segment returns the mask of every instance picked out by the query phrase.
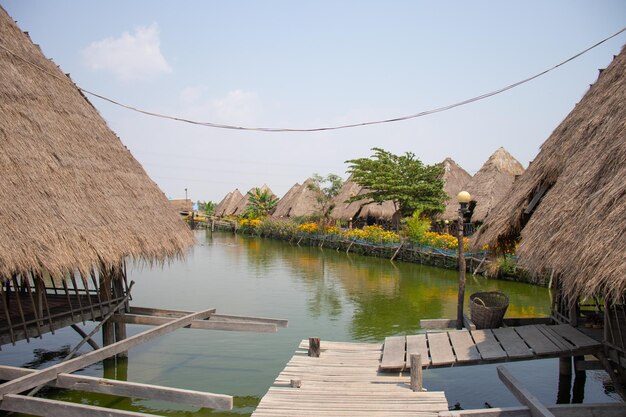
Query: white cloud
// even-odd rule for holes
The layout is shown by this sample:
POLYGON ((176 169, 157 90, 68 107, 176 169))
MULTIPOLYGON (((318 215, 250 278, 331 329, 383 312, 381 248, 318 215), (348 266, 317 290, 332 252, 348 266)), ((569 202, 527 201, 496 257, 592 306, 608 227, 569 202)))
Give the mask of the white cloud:
POLYGON ((243 125, 247 126, 260 122, 265 104, 261 100, 256 92, 239 89, 232 90, 221 96, 207 96, 208 87, 199 85, 201 86, 191 86, 183 89, 179 94, 179 107, 169 112, 181 115, 186 118, 196 120, 227 124, 243 125))
POLYGON ((118 38, 108 38, 92 43, 83 50, 83 61, 86 66, 94 70, 99 70, 112 73, 117 77, 126 81, 149 79, 163 73, 169 73, 173 70, 161 53, 158 24, 154 23, 147 27, 136 27, 133 34, 125 32, 118 38))

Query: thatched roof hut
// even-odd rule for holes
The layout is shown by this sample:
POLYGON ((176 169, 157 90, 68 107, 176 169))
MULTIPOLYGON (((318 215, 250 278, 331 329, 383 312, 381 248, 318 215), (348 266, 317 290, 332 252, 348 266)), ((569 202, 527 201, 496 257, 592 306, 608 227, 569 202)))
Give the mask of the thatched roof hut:
MULTIPOLYGON (((232 215, 240 216, 243 215, 249 204, 249 195, 254 192, 256 187, 252 187, 246 194, 242 196, 242 198, 238 200, 233 208, 232 215)), ((264 184, 259 188, 263 191, 268 191, 272 196, 276 196, 269 187, 268 185, 264 184)))
POLYGON ((216 207, 215 211, 215 215, 221 217, 232 215, 236 209, 237 205, 244 197, 238 189, 236 189, 233 191, 228 193, 216 207))
POLYGON ((127 257, 150 261, 161 261, 181 255, 195 242, 189 229, 170 207, 167 199, 76 86, 17 26, 4 9, 0 8, 0 96, 0 272, 2 281, 14 274, 46 271, 57 277, 76 270, 87 271, 98 265, 118 265, 127 257))
POLYGON ((354 196, 365 193, 364 188, 352 180, 352 176, 350 176, 344 184, 337 196, 333 200, 334 208, 330 214, 331 219, 347 221, 357 218, 358 214, 365 202, 366 201, 358 201, 347 203, 346 201, 354 196))
POLYGON ((622 302, 626 289, 626 223, 624 217, 626 207, 626 46, 588 91, 572 111, 541 146, 540 152, 522 176, 516 181, 515 186, 492 212, 473 240, 474 246, 491 245, 521 238, 517 251, 520 265, 533 272, 552 271, 561 276, 565 292, 571 296, 599 294, 612 302, 622 302))
POLYGON ((352 197, 367 193, 367 190, 355 182, 349 177, 338 194, 333 200, 335 206, 330 215, 330 217, 336 220, 351 221, 355 221, 359 219, 371 222, 373 220, 391 221, 394 217, 396 210, 393 201, 386 201, 382 203, 373 202, 369 199, 358 200, 350 203, 345 202, 352 197))
POLYGON ((312 178, 308 178, 302 185, 297 184, 293 186, 279 202, 273 215, 275 217, 299 217, 312 215, 319 212, 319 206, 317 198, 317 192, 311 188, 315 183, 312 178))
POLYGON ((458 211, 459 205, 457 201, 457 197, 458 193, 466 188, 472 177, 471 175, 450 158, 447 158, 441 163, 444 169, 443 176, 444 190, 448 197, 444 212, 440 215, 438 217, 444 220, 456 220, 458 217, 458 211))
POLYGON ((193 211, 193 204, 191 200, 192 199, 170 199, 169 202, 170 207, 176 212, 178 213, 185 212, 189 212, 193 211))
POLYGON ((504 148, 500 147, 489 158, 466 186, 466 190, 472 195, 472 201, 476 203, 471 216, 471 222, 483 222, 490 212, 497 204, 508 192, 511 188, 516 177, 520 175, 524 172, 523 166, 508 152, 504 148))

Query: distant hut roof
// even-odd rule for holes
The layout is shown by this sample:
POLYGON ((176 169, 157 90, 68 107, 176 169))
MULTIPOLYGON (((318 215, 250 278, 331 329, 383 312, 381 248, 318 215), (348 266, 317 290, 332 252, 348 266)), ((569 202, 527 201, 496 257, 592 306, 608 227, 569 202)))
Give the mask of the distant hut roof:
POLYGON ((391 220, 396 212, 395 207, 392 201, 386 201, 382 203, 371 202, 371 199, 363 199, 348 203, 345 202, 352 197, 367 193, 367 189, 361 186, 352 180, 352 176, 350 176, 343 186, 339 193, 333 200, 335 207, 331 212, 330 217, 334 219, 347 221, 359 218, 367 218, 368 216, 384 220, 391 220))
POLYGON ((391 221, 394 217, 397 211, 395 206, 392 201, 385 201, 381 203, 374 202, 366 204, 362 207, 359 213, 358 217, 364 219, 371 217, 382 220, 391 221))
POLYGON ((221 217, 231 215, 233 214, 238 204, 244 197, 238 189, 236 189, 233 191, 228 193, 224 198, 218 205, 215 211, 215 215, 221 217))
POLYGON ((170 207, 176 212, 191 212, 193 209, 193 204, 191 200, 192 199, 170 199, 169 202, 170 207))
POLYGON ((441 163, 444 169, 443 176, 444 190, 449 198, 446 204, 444 212, 438 217, 447 220, 456 220, 458 217, 458 211, 459 205, 457 201, 457 197, 458 193, 466 188, 471 179, 471 175, 450 158, 447 158, 441 163))
MULTIPOLYGON (((237 201, 235 206, 230 214, 240 216, 244 213, 249 204, 249 195, 258 187, 252 187, 246 194, 242 196, 242 198, 237 201)), ((272 196, 276 196, 275 195, 266 183, 259 187, 263 191, 268 191, 272 196)))
POLYGON ((169 206, 168 200, 74 84, 17 26, 4 9, 0 8, 0 37, 2 46, 12 52, 0 48, 0 196, 0 279, 8 279, 12 274, 46 270, 55 276, 78 270, 85 272, 102 263, 107 266, 117 265, 127 257, 149 261, 161 261, 181 255, 194 241, 191 231, 169 206))
POLYGON ((346 203, 347 200, 353 197, 364 193, 365 191, 362 186, 361 186, 352 180, 352 176, 351 175, 343 185, 339 193, 333 200, 334 208, 330 213, 330 217, 336 220, 342 220, 347 221, 351 219, 355 219, 362 207, 366 202, 366 200, 362 200, 349 203, 346 203))
POLYGON ((274 217, 289 217, 290 210, 291 208, 292 200, 294 196, 298 191, 302 184, 296 183, 289 189, 285 195, 281 198, 277 204, 276 208, 272 215, 274 217))
POLYGON ((473 243, 476 247, 521 237, 517 253, 520 265, 533 272, 552 270, 562 277, 565 291, 571 295, 584 295, 601 294, 610 301, 619 302, 626 292, 626 223, 624 216, 626 209, 626 46, 601 75, 598 80, 587 92, 582 99, 542 145, 540 152, 506 197, 494 210, 475 236, 473 243), (549 187, 530 216, 524 212, 534 208, 529 205, 543 186, 549 187))
POLYGON ((480 222, 484 221, 487 216, 494 207, 507 193, 511 188, 516 177, 520 175, 524 172, 523 166, 507 151, 500 146, 489 158, 466 186, 466 190, 471 194, 472 198, 476 203, 471 220, 480 222))
POLYGON ((275 217, 299 217, 312 215, 320 211, 318 206, 317 195, 317 192, 310 187, 315 184, 314 178, 308 178, 303 184, 292 187, 282 200, 279 201, 279 205, 273 215, 275 217))

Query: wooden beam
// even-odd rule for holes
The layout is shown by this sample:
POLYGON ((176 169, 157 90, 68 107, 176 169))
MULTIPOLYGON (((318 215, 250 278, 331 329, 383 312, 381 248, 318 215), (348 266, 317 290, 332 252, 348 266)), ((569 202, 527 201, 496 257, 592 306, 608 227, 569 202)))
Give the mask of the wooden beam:
MULTIPOLYGON (((556 417, 595 417, 599 416, 606 417, 623 417, 626 412, 626 406, 622 403, 606 403, 602 404, 567 404, 551 405, 547 407, 556 417)), ((491 408, 487 409, 463 410, 443 412, 439 413, 438 417, 532 417, 528 407, 523 406, 521 407, 491 408)))
POLYGON ((56 417, 60 416, 69 417, 154 417, 156 415, 129 411, 118 410, 81 404, 65 402, 13 394, 6 394, 0 404, 0 409, 7 411, 47 417, 56 417))
POLYGON ((498 365, 497 370, 499 378, 522 404, 528 407, 531 413, 532 417, 555 417, 553 413, 548 410, 537 398, 524 387, 521 384, 507 369, 498 365))
POLYGON ((26 375, 0 385, 0 400, 4 395, 18 393, 33 388, 56 378, 59 373, 70 373, 103 360, 124 351, 182 327, 190 325, 194 320, 201 319, 205 319, 215 312, 215 309, 208 309, 179 318, 154 328, 145 331, 126 339, 62 363, 41 370, 34 374, 26 375))
POLYGON ((420 326, 422 329, 435 330, 453 328, 456 326, 456 320, 446 319, 421 319, 420 322, 420 326))
MULTIPOLYGON (((58 375, 56 381, 50 381, 46 384, 52 387, 108 394, 126 397, 167 401, 220 410, 231 410, 233 406, 233 397, 226 395, 217 394, 138 383, 62 373, 58 375)), ((10 380, 38 372, 36 370, 7 366, 0 366, 0 379, 10 380)))
MULTIPOLYGON (((234 331, 243 331, 267 333, 277 333, 277 325, 272 323, 254 322, 218 321, 208 320, 194 320, 188 325, 183 327, 195 329, 234 331)), ((112 322, 133 324, 146 325, 153 325, 157 326, 172 322, 177 319, 172 318, 127 314, 116 314, 111 318, 112 322)))
MULTIPOLYGON (((270 323, 276 324, 277 327, 288 327, 288 320, 272 318, 247 316, 230 315, 218 314, 214 314, 210 316, 210 321, 224 321, 247 322, 270 323)), ((134 307, 130 306, 129 314, 162 317, 180 317, 192 313, 189 311, 175 310, 151 308, 149 307, 134 307)))

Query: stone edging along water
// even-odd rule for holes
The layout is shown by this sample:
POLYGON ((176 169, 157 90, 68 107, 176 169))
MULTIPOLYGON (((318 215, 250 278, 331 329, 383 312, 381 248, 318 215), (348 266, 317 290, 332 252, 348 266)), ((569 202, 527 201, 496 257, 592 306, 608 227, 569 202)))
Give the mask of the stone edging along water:
MULTIPOLYGON (((256 236, 284 241, 302 246, 313 246, 362 255, 403 261, 450 269, 458 269, 457 253, 436 248, 413 244, 407 241, 390 243, 381 243, 377 244, 365 241, 345 239, 332 235, 301 234, 291 237, 268 235, 262 235, 246 232, 242 230, 235 231, 232 226, 220 225, 216 224, 217 228, 249 236, 256 236)), ((515 268, 515 272, 506 274, 500 273, 495 277, 490 278, 527 283, 546 287, 548 283, 544 280, 534 281, 527 272, 519 268, 515 268)), ((489 260, 485 259, 486 253, 482 252, 470 252, 465 255, 466 259, 467 271, 471 273, 483 273, 489 260)))

